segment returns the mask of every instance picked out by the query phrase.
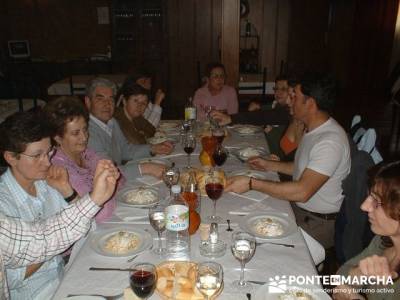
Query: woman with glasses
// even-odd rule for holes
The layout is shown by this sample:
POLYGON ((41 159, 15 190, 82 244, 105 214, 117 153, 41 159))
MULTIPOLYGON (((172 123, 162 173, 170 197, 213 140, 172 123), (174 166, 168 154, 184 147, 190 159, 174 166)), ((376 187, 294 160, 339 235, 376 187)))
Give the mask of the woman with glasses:
POLYGON ((236 114, 238 111, 238 101, 236 92, 234 88, 225 84, 226 74, 224 65, 219 63, 210 63, 207 67, 207 80, 206 84, 195 92, 194 99, 194 103, 197 108, 197 118, 201 121, 205 120, 209 111, 208 107, 213 107, 216 111, 220 111, 229 114, 236 114))
POLYGON ((392 277, 393 284, 389 281, 389 285, 355 285, 351 286, 347 285, 338 286, 333 295, 333 299, 366 299, 357 293, 357 289, 361 289, 361 292, 366 294, 367 299, 399 299, 400 291, 400 280, 398 279, 400 274, 400 161, 392 163, 388 164, 381 167, 373 179, 372 186, 370 193, 362 204, 360 208, 368 214, 371 229, 376 235, 367 248, 355 257, 346 262, 338 271, 339 275, 362 278, 363 277, 372 279, 377 276, 384 278, 392 277))
MULTIPOLYGON (((51 165, 50 160, 54 152, 51 143, 51 129, 42 112, 21 112, 8 117, 0 126, 0 146, 1 156, 8 166, 7 170, 0 178, 0 213, 7 216, 12 217, 21 221, 34 222, 46 219, 61 211, 67 204, 66 199, 75 198, 72 188, 68 180, 68 175, 65 169, 51 165)), ((6 273, 11 299, 50 299, 55 291, 62 278, 64 264, 61 256, 57 255, 42 263, 33 263, 25 267, 6 268, 6 273)))
MULTIPOLYGON (((79 99, 72 97, 61 97, 54 100, 45 106, 45 110, 53 130, 53 139, 56 144, 56 152, 50 161, 54 165, 61 166, 67 169, 70 183, 78 195, 82 196, 91 191, 93 187, 93 180, 96 168, 100 158, 93 149, 88 148, 88 124, 89 116, 87 111, 83 104, 79 99)), ((115 197, 112 197, 103 207, 98 213, 95 218, 97 224, 110 219, 116 207, 115 197)), ((119 180, 119 187, 126 181, 122 175, 119 180)))
POLYGON ((134 83, 133 84, 124 86, 120 91, 119 103, 120 107, 118 107, 114 115, 114 116, 127 140, 132 144, 146 144, 146 140, 154 136, 155 128, 143 115, 148 104, 148 91, 138 84, 134 83))

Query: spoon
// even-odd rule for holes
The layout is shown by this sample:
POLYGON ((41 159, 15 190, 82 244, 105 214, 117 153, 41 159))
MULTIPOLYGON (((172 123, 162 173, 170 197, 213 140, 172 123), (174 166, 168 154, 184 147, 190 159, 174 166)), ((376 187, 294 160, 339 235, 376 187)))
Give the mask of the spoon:
POLYGON ((227 219, 228 229, 227 227, 226 231, 233 231, 233 230, 230 226, 230 219, 227 219))

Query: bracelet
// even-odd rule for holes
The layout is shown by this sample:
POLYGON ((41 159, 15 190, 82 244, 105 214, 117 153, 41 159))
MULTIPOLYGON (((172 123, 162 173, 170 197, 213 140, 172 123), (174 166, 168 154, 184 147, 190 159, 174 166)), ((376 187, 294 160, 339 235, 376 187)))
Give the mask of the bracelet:
POLYGON ((78 194, 75 189, 73 189, 73 193, 69 196, 63 199, 67 202, 70 202, 76 198, 78 194))

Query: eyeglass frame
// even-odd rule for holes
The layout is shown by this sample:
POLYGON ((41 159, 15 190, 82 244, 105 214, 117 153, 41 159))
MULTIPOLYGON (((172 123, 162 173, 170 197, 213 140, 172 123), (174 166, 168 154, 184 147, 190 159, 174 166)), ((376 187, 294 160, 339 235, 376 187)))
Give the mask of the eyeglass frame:
POLYGON ((46 152, 33 155, 27 154, 22 152, 16 153, 30 158, 32 158, 35 162, 42 161, 47 157, 48 160, 52 160, 51 159, 54 155, 56 151, 56 148, 53 146, 51 146, 47 152, 46 150, 46 152))

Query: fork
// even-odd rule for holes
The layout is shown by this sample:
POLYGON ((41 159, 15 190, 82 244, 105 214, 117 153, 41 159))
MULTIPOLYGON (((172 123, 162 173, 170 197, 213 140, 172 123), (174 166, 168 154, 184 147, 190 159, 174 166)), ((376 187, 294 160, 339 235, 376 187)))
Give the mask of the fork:
POLYGON ((261 246, 266 244, 277 245, 291 248, 295 248, 295 245, 291 244, 278 243, 272 242, 256 242, 256 243, 257 246, 261 246))
POLYGON ((102 297, 107 300, 116 300, 120 299, 123 295, 123 293, 115 295, 111 296, 107 296, 98 294, 68 294, 67 297, 82 296, 93 296, 102 297))

